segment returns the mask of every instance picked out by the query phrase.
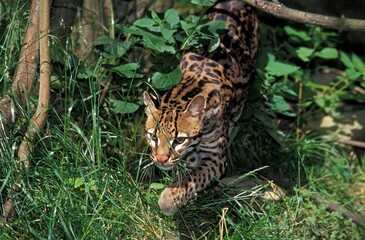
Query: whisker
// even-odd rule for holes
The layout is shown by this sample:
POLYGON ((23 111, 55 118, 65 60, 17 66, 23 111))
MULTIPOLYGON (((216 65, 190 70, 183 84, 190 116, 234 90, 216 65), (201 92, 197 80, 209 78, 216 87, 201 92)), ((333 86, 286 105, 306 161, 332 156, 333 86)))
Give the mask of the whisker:
POLYGON ((152 165, 154 167, 155 166, 153 162, 151 162, 149 163, 141 168, 143 169, 141 170, 146 170, 146 169, 151 167, 152 165))
POLYGON ((142 181, 146 180, 146 182, 149 177, 150 179, 153 174, 155 166, 151 161, 150 163, 149 163, 141 168, 142 171, 141 176, 141 181, 142 181))

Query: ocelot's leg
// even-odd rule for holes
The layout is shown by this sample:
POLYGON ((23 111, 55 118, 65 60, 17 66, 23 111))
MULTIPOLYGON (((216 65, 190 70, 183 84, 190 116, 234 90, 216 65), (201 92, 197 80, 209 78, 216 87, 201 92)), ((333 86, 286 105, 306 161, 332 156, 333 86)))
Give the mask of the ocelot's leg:
POLYGON ((186 176, 186 178, 179 181, 174 182, 164 189, 160 196, 158 203, 160 208, 165 214, 170 215, 174 214, 178 209, 184 205, 198 192, 206 188, 212 181, 215 177, 218 178, 224 173, 225 169, 225 152, 219 156, 214 156, 214 158, 209 158, 205 157, 200 166, 192 170, 189 176, 186 176))

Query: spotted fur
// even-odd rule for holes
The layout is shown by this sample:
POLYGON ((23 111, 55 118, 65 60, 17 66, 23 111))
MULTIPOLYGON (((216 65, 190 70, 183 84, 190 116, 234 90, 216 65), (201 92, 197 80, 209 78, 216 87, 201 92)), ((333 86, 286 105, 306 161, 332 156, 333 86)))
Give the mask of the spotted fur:
POLYGON ((182 58, 180 65, 182 72, 182 78, 179 84, 166 93, 161 99, 159 105, 148 93, 144 92, 144 102, 146 106, 147 119, 146 124, 147 137, 151 150, 151 158, 156 165, 162 169, 167 170, 176 169, 180 163, 184 163, 188 166, 189 172, 186 176, 172 183, 163 190, 158 202, 160 207, 164 213, 171 215, 188 202, 193 195, 207 187, 214 178, 218 178, 225 172, 226 164, 226 153, 229 137, 235 124, 240 116, 248 93, 258 46, 258 21, 254 9, 240 1, 219 2, 208 10, 209 19, 226 21, 226 31, 222 33, 220 46, 213 52, 186 52, 182 58))

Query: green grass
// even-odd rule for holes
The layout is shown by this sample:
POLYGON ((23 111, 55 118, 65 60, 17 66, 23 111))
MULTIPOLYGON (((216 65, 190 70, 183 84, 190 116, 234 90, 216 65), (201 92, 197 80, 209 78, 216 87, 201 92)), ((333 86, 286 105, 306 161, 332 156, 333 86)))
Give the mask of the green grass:
MULTIPOLYGON (((0 239, 221 239, 362 239, 365 230, 341 215, 345 208, 359 215, 365 211, 360 202, 359 188, 364 187, 365 165, 364 155, 350 156, 351 149, 322 138, 325 133, 303 134, 297 138, 295 118, 290 118, 289 124, 279 125, 277 119, 287 119, 280 114, 276 115, 274 106, 266 104, 276 92, 274 84, 262 86, 266 80, 259 75, 234 139, 228 152, 229 164, 228 175, 235 174, 246 177, 253 175, 244 173, 266 166, 259 174, 273 176, 277 182, 288 190, 288 195, 279 202, 266 202, 259 205, 261 193, 269 187, 255 188, 232 194, 233 185, 220 190, 206 189, 173 217, 163 215, 156 204, 160 191, 158 183, 167 184, 170 177, 150 164, 143 129, 144 115, 142 105, 136 113, 124 114, 116 112, 113 106, 113 99, 141 101, 142 91, 145 86, 117 80, 101 66, 101 59, 91 72, 86 72, 84 64, 71 56, 69 51, 65 49, 63 58, 72 60, 63 66, 54 68, 52 98, 52 106, 44 132, 40 133, 34 141, 34 150, 30 156, 31 164, 28 172, 20 172, 20 179, 15 178, 19 171, 13 166, 28 118, 22 117, 12 128, 0 133, 0 203, 4 203, 10 187, 16 182, 21 188, 14 194, 16 217, 10 224, 0 220, 0 239), (112 86, 103 105, 99 101, 104 82, 112 78, 112 86), (326 201, 335 201, 342 207, 340 212, 328 212, 326 201), (311 192, 318 192, 326 202, 317 204, 311 199, 311 192)), ((23 31, 15 32, 3 29, 0 67, 10 60, 9 67, 0 78, 0 85, 4 93, 11 82, 8 75, 15 71, 17 53, 12 52, 13 43, 9 39, 20 39, 23 31)), ((19 8, 17 2, 1 14, 6 22, 18 24, 17 16, 22 16, 27 9, 19 8)), ((308 108, 303 108, 301 123, 307 120, 306 116, 323 111, 313 104, 308 108)), ((289 48, 272 44, 279 58, 289 48)), ((263 28, 263 35, 272 40, 274 31, 272 27, 263 28)), ((268 42, 263 41, 262 46, 263 52, 268 49, 268 42)), ((310 71, 313 65, 300 66, 305 71, 310 71)), ((285 78, 284 82, 288 87, 292 83, 285 78)), ((259 71, 265 71, 259 60, 259 71)), ((296 45, 287 38, 288 44, 296 45)), ((336 44, 328 41, 328 45, 336 44)), ((307 88, 307 93, 313 91, 307 88)))

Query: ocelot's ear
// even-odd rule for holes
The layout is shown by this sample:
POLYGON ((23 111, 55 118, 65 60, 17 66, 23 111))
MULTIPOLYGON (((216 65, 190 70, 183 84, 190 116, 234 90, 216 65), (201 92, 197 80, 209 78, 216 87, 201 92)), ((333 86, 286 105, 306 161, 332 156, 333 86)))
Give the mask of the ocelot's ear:
MULTIPOLYGON (((151 95, 147 92, 146 91, 143 93, 144 99, 144 104, 146 105, 145 112, 148 115, 152 113, 152 112, 156 110, 155 104, 153 100, 151 99, 151 95)), ((156 99, 153 95, 152 98, 155 98, 156 99)))
POLYGON ((206 103, 206 97, 202 95, 197 95, 191 100, 188 106, 186 111, 191 114, 189 115, 193 117, 198 117, 202 118, 203 117, 205 113, 206 103))

